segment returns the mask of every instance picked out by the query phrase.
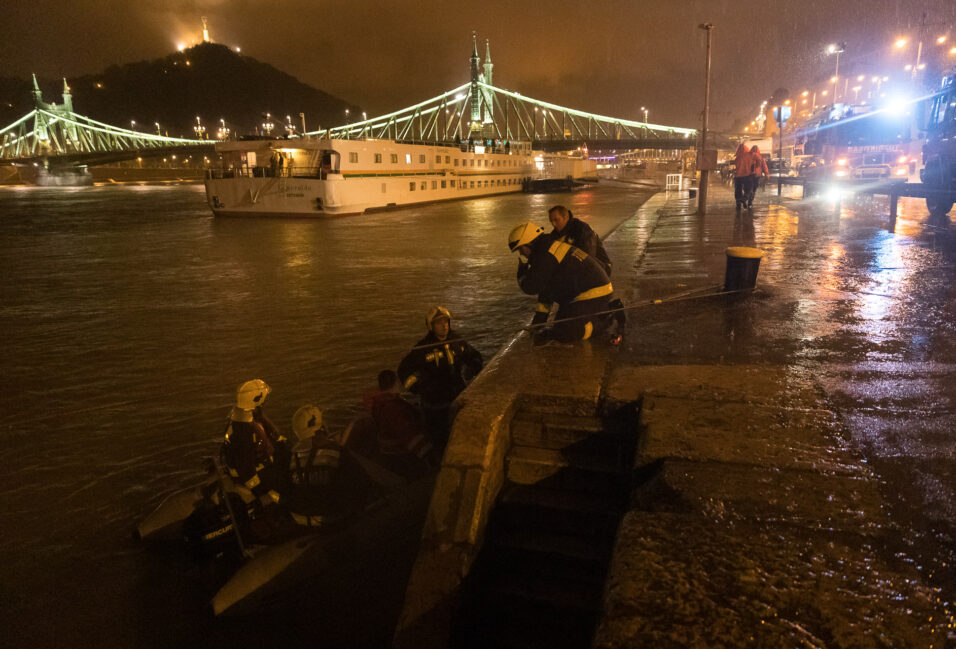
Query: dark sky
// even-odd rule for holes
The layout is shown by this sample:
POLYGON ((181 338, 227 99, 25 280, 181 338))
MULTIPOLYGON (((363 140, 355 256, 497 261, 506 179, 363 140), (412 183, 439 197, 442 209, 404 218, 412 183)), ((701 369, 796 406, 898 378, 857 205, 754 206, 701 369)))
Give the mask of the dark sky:
POLYGON ((916 37, 921 15, 925 11, 924 56, 936 56, 940 62, 956 63, 956 55, 947 54, 956 37, 956 0, 542 0, 535 2, 524 0, 403 0, 7 0, 2 3, 5 24, 0 42, 0 76, 73 76, 100 71, 108 65, 155 58, 173 51, 177 43, 200 39, 200 15, 208 16, 212 39, 275 66, 316 87, 366 108, 371 116, 416 103, 467 82, 472 30, 478 31, 482 56, 486 37, 491 41, 495 85, 556 104, 616 117, 641 119, 640 105, 648 106, 650 122, 697 127, 703 100, 704 37, 697 24, 707 21, 715 23, 712 121, 727 127, 734 116, 750 115, 779 86, 799 91, 815 80, 821 85, 833 72, 833 60, 822 53, 826 43, 838 40, 848 43, 840 65, 844 71, 903 75, 903 62, 915 56, 915 49, 893 50, 892 41, 899 36, 916 37), (934 42, 940 33, 951 36, 943 47, 934 42))

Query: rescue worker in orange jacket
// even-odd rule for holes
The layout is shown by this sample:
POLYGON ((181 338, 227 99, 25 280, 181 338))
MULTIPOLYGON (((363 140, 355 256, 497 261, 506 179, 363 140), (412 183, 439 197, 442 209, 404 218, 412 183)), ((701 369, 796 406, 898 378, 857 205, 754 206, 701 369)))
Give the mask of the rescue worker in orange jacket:
POLYGON ((607 314, 613 295, 613 288, 608 276, 599 262, 582 250, 546 235, 540 227, 528 222, 515 227, 509 235, 509 249, 520 254, 517 275, 518 285, 524 293, 539 296, 532 325, 546 324, 553 303, 557 303, 558 309, 552 330, 535 334, 536 341, 541 342, 552 338, 562 343, 587 339, 606 330, 611 320, 607 314))
POLYGON ((750 177, 752 173, 753 158, 745 144, 742 141, 737 148, 735 160, 734 188, 736 207, 738 210, 745 206, 748 202, 750 177))
POLYGON ((769 173, 767 164, 759 150, 758 146, 754 145, 750 150, 750 154, 752 159, 750 184, 747 205, 748 209, 752 207, 753 199, 759 186, 761 177, 769 178, 769 173))

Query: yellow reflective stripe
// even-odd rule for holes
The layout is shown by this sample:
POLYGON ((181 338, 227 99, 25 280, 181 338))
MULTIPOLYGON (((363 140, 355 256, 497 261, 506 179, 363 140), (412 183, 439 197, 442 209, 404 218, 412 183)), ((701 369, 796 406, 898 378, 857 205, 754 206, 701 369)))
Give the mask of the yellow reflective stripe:
POLYGON ((454 365, 454 355, 450 348, 451 347, 447 344, 444 345, 445 353, 446 357, 450 365, 454 365))
POLYGON ((417 381, 417 375, 412 374, 414 375, 409 376, 405 383, 404 387, 407 389, 411 388, 417 381))
POLYGON ((240 476, 239 475, 238 471, 230 467, 229 466, 228 471, 229 475, 234 478, 238 478, 240 476))
POLYGON ((609 295, 613 293, 613 288, 611 283, 590 289, 587 291, 581 293, 572 300, 572 302, 576 302, 588 300, 609 295))
POLYGON ((280 497, 279 493, 274 490, 269 490, 268 493, 269 497, 276 503, 280 502, 280 497))
POLYGON ((549 313, 551 305, 540 302, 538 302, 535 307, 535 311, 539 313, 549 313))
POLYGON ((260 484, 260 479, 258 475, 254 475, 248 480, 244 483, 247 488, 253 489, 260 484))
POLYGON ((561 241, 555 241, 550 247, 548 251, 551 254, 556 258, 559 263, 562 262, 566 254, 571 250, 572 246, 561 241))
POLYGON ((255 469, 257 472, 262 471, 265 467, 266 466, 262 463, 261 463, 257 465, 255 469))
POLYGON ((294 513, 291 514, 294 521, 299 525, 311 527, 319 527, 323 525, 324 521, 324 517, 320 515, 305 515, 294 513))
POLYGON ((584 331, 583 340, 586 340, 590 338, 593 332, 593 324, 590 320, 585 324, 584 331))

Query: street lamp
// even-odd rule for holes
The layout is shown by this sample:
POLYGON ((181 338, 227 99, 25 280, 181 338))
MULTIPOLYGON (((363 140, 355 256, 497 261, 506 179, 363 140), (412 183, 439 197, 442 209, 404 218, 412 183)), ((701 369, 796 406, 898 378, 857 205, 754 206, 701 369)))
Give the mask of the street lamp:
POLYGON ((846 43, 842 42, 840 43, 833 43, 827 46, 826 51, 828 55, 836 55, 836 60, 835 71, 833 79, 834 92, 833 101, 836 102, 837 98, 837 81, 839 77, 839 55, 845 51, 846 43))
POLYGON ((204 134, 206 129, 201 123, 200 117, 196 115, 196 126, 193 127, 194 132, 196 133, 197 139, 204 139, 204 134))
POLYGON ((161 134, 160 125, 158 121, 156 122, 154 122, 154 124, 156 128, 156 132, 159 137, 161 134))
POLYGON ((131 126, 131 130, 135 130, 136 123, 135 120, 131 120, 130 122, 131 126))

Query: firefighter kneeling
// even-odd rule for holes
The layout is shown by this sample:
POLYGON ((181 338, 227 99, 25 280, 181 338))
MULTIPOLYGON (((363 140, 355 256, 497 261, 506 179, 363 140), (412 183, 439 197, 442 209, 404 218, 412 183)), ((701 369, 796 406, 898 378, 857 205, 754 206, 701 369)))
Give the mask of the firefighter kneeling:
MULTIPOLYGON (((529 222, 515 227, 509 235, 509 249, 519 253, 518 283, 523 293, 539 296, 532 325, 545 325, 554 302, 559 306, 551 330, 535 332, 535 341, 540 344, 551 339, 564 343, 588 339, 605 333, 623 323, 623 317, 618 318, 606 312, 621 303, 613 298, 613 287, 607 274, 600 263, 580 249, 545 234, 542 228, 529 222)), ((616 344, 621 338, 616 330, 611 341, 616 344)))

